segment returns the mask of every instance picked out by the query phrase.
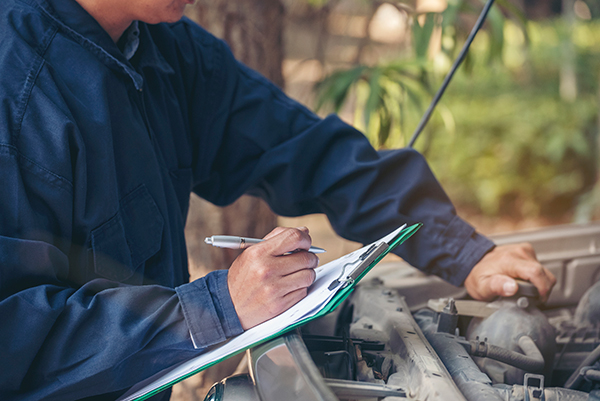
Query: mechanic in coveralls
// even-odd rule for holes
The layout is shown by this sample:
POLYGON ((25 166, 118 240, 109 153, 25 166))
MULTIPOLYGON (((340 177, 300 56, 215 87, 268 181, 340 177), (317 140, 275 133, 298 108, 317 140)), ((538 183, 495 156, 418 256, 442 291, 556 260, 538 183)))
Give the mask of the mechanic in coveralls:
MULTIPOLYGON (((181 19, 186 0, 3 0, 0 4, 0 366, 0 400, 34 400, 115 399, 135 383, 278 314, 304 297, 315 276, 317 257, 306 250, 283 256, 287 251, 308 249, 311 243, 307 229, 277 228, 264 242, 243 252, 227 271, 216 271, 189 284, 184 230, 190 191, 218 205, 227 205, 245 193, 264 198, 276 213, 289 216, 325 212, 337 232, 348 239, 368 244, 405 223, 424 222, 424 228, 397 253, 414 266, 467 289, 476 300, 515 294, 517 288, 513 277, 532 281, 545 299, 556 279, 538 263, 530 245, 497 247, 460 219, 421 155, 411 148, 377 153, 363 135, 334 116, 321 119, 286 96, 272 84, 234 59, 226 45, 187 19, 181 19)), ((155 399, 169 399, 168 390, 155 399)))

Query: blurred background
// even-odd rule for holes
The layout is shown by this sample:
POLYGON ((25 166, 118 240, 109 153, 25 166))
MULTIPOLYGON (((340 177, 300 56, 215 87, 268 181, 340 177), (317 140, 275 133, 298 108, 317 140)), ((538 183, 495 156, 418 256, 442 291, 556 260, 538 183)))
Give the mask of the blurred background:
MULTIPOLYGON (((487 21, 415 146, 426 158, 457 208, 459 214, 485 234, 575 222, 584 223, 600 217, 600 157, 600 0, 496 0, 487 21)), ((208 30, 227 41, 237 58, 267 76, 291 96, 323 116, 334 111, 365 134, 377 149, 404 147, 472 28, 485 1, 477 0, 411 0, 396 2, 366 0, 199 0, 185 13, 208 30)), ((203 247, 203 238, 216 233, 262 236, 276 225, 309 227, 315 244, 329 250, 321 259, 323 263, 359 247, 336 236, 323 216, 315 215, 299 218, 276 217, 262 202, 248 197, 227 208, 217 208, 193 196, 186 230, 192 279, 218 268, 227 268, 238 253, 203 247)), ((233 372, 239 363, 239 358, 214 371, 199 375, 175 387, 173 400, 202 400, 211 383, 233 372)))

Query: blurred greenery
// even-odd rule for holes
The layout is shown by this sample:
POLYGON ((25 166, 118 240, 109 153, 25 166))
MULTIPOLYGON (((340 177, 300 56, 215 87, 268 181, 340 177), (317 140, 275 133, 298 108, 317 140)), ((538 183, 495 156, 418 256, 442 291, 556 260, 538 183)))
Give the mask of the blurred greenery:
MULTIPOLYGON (((576 208, 584 202, 589 215, 600 199, 590 195, 597 178, 598 156, 600 53, 600 22, 596 20, 577 20, 572 26, 560 18, 538 22, 527 22, 517 13, 509 20, 495 6, 486 30, 479 33, 470 51, 468 61, 459 70, 416 146, 428 159, 434 171, 456 204, 487 216, 523 217, 540 217, 563 220, 574 215, 576 208), (568 101, 560 97, 560 77, 565 58, 565 40, 573 47, 578 96, 568 101)), ((376 147, 403 147, 432 96, 432 88, 438 87, 462 43, 457 16, 471 3, 453 0, 443 16, 442 51, 432 58, 427 53, 428 44, 438 17, 430 14, 413 31, 414 54, 411 59, 372 67, 358 66, 350 70, 336 72, 319 84, 319 107, 328 106, 337 111, 351 99, 355 107, 355 121, 376 147)))
MULTIPOLYGON (((448 68, 459 51, 470 29, 464 29, 465 17, 471 22, 481 11, 472 4, 479 4, 477 0, 449 0, 447 8, 441 13, 427 12, 423 13, 413 12, 408 14, 411 28, 412 52, 408 58, 381 63, 371 66, 359 65, 349 69, 335 71, 316 85, 317 95, 316 109, 337 112, 347 103, 353 103, 355 126, 364 132, 376 147, 385 147, 389 138, 404 139, 412 128, 405 123, 410 120, 409 114, 422 113, 442 77, 440 71, 448 68), (442 34, 441 51, 435 60, 430 60, 431 48, 442 34)), ((505 14, 518 21, 523 21, 523 15, 506 0, 498 0, 498 3, 510 5, 501 10, 493 7, 488 15, 487 58, 489 62, 501 59, 504 42, 504 30, 505 14)), ((465 62, 468 71, 472 68, 470 54, 465 62)), ((442 113, 448 114, 447 109, 442 108, 442 113)), ((377 5, 384 2, 373 0, 377 5)), ((310 0, 317 4, 321 0, 310 0)))
MULTIPOLYGON (((426 135, 416 147, 425 153, 433 168, 455 202, 485 214, 495 216, 560 218, 574 213, 582 195, 590 191, 595 184, 598 165, 598 80, 600 76, 600 23, 588 23, 577 26, 573 33, 573 41, 576 46, 576 62, 579 95, 572 103, 562 100, 559 95, 559 79, 561 62, 560 37, 564 29, 562 20, 528 24, 530 46, 524 47, 524 38, 508 23, 504 29, 508 42, 503 51, 504 64, 483 62, 487 39, 485 33, 473 49, 474 58, 479 58, 470 74, 459 73, 442 102, 448 107, 455 124, 446 124, 441 112, 432 119, 426 135)), ((389 146, 403 146, 399 141, 389 146)))

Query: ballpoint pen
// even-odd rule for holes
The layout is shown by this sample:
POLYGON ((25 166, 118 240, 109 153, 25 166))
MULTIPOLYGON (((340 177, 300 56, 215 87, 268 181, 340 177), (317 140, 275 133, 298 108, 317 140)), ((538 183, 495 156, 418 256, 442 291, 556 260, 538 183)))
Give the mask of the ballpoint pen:
MULTIPOLYGON (((205 243, 216 247, 232 249, 244 249, 252 245, 257 244, 263 241, 263 239, 248 238, 244 237, 221 235, 212 235, 214 236, 204 238, 205 243)), ((326 252, 324 249, 312 246, 307 250, 312 253, 321 253, 326 252)))

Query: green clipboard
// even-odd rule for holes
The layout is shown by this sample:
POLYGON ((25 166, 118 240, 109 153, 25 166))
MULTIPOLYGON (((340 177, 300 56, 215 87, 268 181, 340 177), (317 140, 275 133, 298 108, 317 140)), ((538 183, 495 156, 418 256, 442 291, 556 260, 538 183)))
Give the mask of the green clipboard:
MULTIPOLYGON (((150 386, 144 384, 154 378, 151 378, 135 386, 127 393, 122 397, 118 401, 140 401, 145 400, 202 371, 231 357, 297 328, 312 320, 319 318, 331 312, 345 300, 351 293, 358 282, 378 263, 391 251, 399 245, 415 234, 422 225, 422 223, 417 223, 406 227, 390 240, 386 247, 379 252, 370 259, 365 258, 366 264, 360 265, 351 272, 357 275, 350 280, 340 282, 341 285, 334 288, 337 292, 316 314, 296 322, 288 326, 276 333, 265 337, 242 348, 236 350, 220 358, 211 361, 198 368, 181 375, 174 379, 148 390, 143 390, 150 386)), ((369 249, 361 257, 368 253, 369 249)))

